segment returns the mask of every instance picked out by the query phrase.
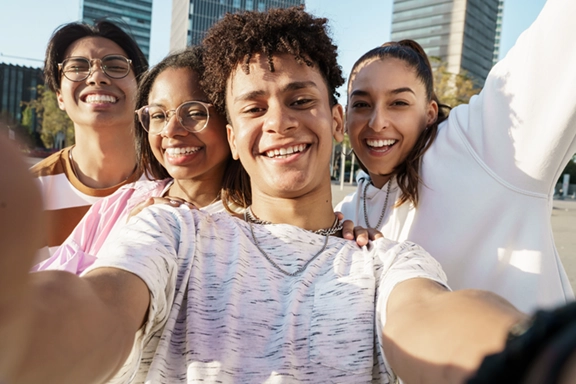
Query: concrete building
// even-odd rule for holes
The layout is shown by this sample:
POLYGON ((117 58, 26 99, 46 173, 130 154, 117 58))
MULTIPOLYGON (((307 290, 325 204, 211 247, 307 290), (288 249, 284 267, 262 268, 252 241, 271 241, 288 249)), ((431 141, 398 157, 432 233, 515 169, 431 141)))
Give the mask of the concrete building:
POLYGON ((447 63, 448 72, 457 73, 465 69, 476 81, 481 86, 492 66, 494 54, 499 0, 394 0, 391 40, 412 39, 421 44, 429 56, 437 57, 447 63))
POLYGON ((152 0, 81 0, 81 18, 83 22, 91 23, 95 20, 106 17, 118 22, 121 27, 134 37, 146 57, 149 58, 152 11, 152 0))
POLYGON ((304 4, 304 0, 172 0, 172 17, 170 41, 170 52, 183 49, 187 46, 200 43, 204 36, 205 31, 224 15, 227 12, 236 12, 242 10, 254 10, 263 11, 270 8, 281 8, 304 4))

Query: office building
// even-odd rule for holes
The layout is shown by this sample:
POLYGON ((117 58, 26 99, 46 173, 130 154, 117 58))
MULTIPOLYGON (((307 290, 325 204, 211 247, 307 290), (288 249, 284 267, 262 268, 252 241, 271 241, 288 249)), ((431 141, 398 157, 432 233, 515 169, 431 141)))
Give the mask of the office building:
POLYGON ((174 51, 183 49, 187 46, 200 43, 204 36, 206 30, 210 27, 227 12, 237 12, 241 10, 254 10, 263 11, 270 8, 281 8, 304 4, 304 0, 173 0, 172 5, 172 17, 170 43, 170 51, 174 51))
POLYGON ((493 61, 493 65, 497 63, 499 59, 500 51, 501 35, 502 29, 503 7, 504 0, 499 0, 497 18, 496 25, 495 40, 494 44, 493 61))
MULTIPOLYGON (((39 68, 34 68, 4 63, 0 63, 0 114, 9 120, 21 124, 24 110, 26 107, 25 103, 37 99, 37 86, 44 84, 44 77, 43 70, 39 68)), ((32 119, 32 131, 38 130, 38 124, 34 113, 32 119)))
POLYGON ((422 45, 428 55, 438 58, 447 63, 448 72, 457 73, 465 69, 475 80, 478 85, 482 85, 492 65, 494 56, 499 0, 394 0, 391 40, 411 39, 415 40, 422 45))
POLYGON ((152 0, 83 0, 81 3, 81 19, 90 24, 95 20, 106 17, 118 22, 121 27, 134 37, 146 57, 149 58, 152 11, 152 0))

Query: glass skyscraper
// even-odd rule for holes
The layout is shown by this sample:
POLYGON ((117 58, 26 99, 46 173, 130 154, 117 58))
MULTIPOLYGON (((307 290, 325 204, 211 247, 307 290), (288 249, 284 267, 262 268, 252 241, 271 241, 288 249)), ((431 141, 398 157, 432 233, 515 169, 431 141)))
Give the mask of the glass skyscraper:
POLYGON ((122 28, 134 37, 146 57, 149 58, 152 11, 152 0, 83 0, 81 5, 82 17, 82 21, 92 24, 95 20, 106 17, 119 24, 122 28))
POLYGON ((283 8, 297 5, 304 4, 304 0, 173 0, 172 5, 172 21, 170 41, 170 51, 180 50, 192 44, 199 44, 203 38, 206 30, 210 27, 227 12, 236 12, 242 10, 254 10, 263 11, 270 8, 283 8))
POLYGON ((474 78, 478 85, 482 85, 493 64, 499 6, 500 0, 394 0, 391 40, 412 39, 421 44, 429 56, 436 57, 447 63, 447 70, 455 74, 465 69, 474 78))

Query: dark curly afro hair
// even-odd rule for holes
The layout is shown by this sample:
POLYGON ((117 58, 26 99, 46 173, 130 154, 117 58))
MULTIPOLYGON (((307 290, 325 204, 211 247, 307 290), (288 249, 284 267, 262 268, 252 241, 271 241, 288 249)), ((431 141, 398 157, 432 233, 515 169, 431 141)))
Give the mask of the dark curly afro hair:
POLYGON ((212 102, 220 113, 226 113, 225 103, 226 85, 231 74, 241 62, 244 72, 249 73, 249 61, 254 55, 259 53, 267 55, 270 71, 274 71, 272 56, 276 54, 292 54, 298 62, 311 66, 316 66, 324 78, 329 90, 332 103, 336 105, 339 94, 335 90, 344 83, 341 67, 337 64, 337 48, 328 35, 327 19, 315 17, 305 11, 303 5, 298 7, 271 9, 265 12, 247 11, 233 14, 228 13, 209 29, 203 43, 205 50, 204 63, 206 68, 203 86, 212 102))

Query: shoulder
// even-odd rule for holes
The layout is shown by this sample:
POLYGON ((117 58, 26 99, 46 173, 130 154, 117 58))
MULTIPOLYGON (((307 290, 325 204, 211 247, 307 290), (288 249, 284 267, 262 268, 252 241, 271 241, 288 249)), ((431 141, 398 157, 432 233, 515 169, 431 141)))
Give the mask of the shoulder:
POLYGON ((59 174, 66 173, 66 170, 64 162, 66 161, 68 150, 69 152, 69 147, 57 152, 53 154, 42 160, 30 168, 31 173, 36 177, 56 175, 59 174))
POLYGON ((116 193, 131 191, 132 192, 136 192, 144 194, 159 195, 164 189, 172 180, 171 178, 167 178, 160 180, 153 180, 141 179, 137 181, 124 185, 117 190, 116 193))
POLYGON ((419 245, 409 241, 397 242, 382 238, 373 242, 373 250, 383 263, 385 271, 394 271, 394 275, 399 273, 408 277, 424 277, 439 281, 445 284, 447 280, 446 276, 439 262, 419 245))

